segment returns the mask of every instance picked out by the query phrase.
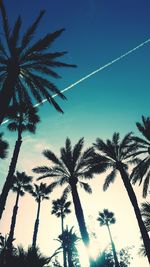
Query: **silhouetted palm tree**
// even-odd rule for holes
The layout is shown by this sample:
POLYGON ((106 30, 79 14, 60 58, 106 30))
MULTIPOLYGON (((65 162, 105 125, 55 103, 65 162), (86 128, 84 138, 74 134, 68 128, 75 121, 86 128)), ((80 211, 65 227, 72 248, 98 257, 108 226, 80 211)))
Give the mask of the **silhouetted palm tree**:
POLYGON ((85 246, 89 246, 89 235, 87 231, 83 211, 80 200, 77 188, 78 183, 86 192, 90 193, 92 192, 91 188, 88 183, 82 182, 82 178, 86 180, 92 178, 91 165, 90 163, 93 157, 94 152, 94 148, 89 148, 82 153, 84 142, 83 138, 78 141, 76 145, 72 148, 70 139, 68 137, 66 140, 65 147, 61 148, 60 153, 60 160, 51 150, 44 150, 43 155, 55 165, 49 167, 43 166, 34 168, 33 171, 37 173, 42 173, 43 175, 38 179, 46 178, 46 177, 57 179, 50 185, 54 187, 59 186, 65 185, 63 184, 68 184, 64 191, 64 195, 68 194, 71 191, 73 201, 76 215, 79 227, 83 242, 84 242, 85 246))
POLYGON ((21 173, 17 171, 17 172, 14 178, 14 182, 13 184, 12 191, 17 193, 16 198, 15 204, 14 206, 12 218, 11 223, 9 235, 7 242, 8 249, 11 249, 12 247, 12 242, 14 238, 14 233, 16 222, 17 215, 18 209, 19 197, 24 195, 27 190, 28 192, 31 191, 32 187, 31 185, 32 179, 32 177, 31 176, 27 176, 24 171, 21 173))
POLYGON ((1 159, 5 159, 7 156, 7 151, 9 146, 7 141, 3 140, 3 133, 0 133, 0 157, 1 159))
POLYGON ((104 226, 104 225, 106 226, 108 230, 111 243, 113 255, 114 256, 115 266, 118 267, 120 266, 118 260, 116 251, 114 241, 113 241, 110 229, 110 225, 115 223, 116 221, 115 216, 114 218, 114 214, 113 212, 109 212, 108 209, 104 209, 103 212, 99 212, 99 216, 97 220, 99 221, 100 225, 100 226, 104 226))
MULTIPOLYGON (((64 231, 64 218, 65 218, 67 214, 71 213, 71 211, 69 207, 70 207, 71 203, 71 202, 66 200, 66 198, 62 197, 60 199, 54 200, 52 202, 52 209, 51 214, 53 214, 57 216, 59 218, 60 216, 61 220, 61 223, 62 235, 64 231)), ((67 265, 66 260, 66 255, 65 246, 63 246, 63 259, 64 267, 68 266, 67 265)))
POLYGON ((132 143, 132 137, 131 133, 127 134, 121 141, 120 138, 119 133, 114 133, 112 140, 108 140, 105 142, 97 137, 96 144, 95 142, 94 146, 100 153, 94 158, 95 166, 93 163, 93 169, 95 169, 95 172, 103 172, 102 168, 108 171, 108 167, 112 169, 111 173, 107 175, 103 188, 105 192, 106 188, 107 189, 110 184, 110 183, 114 182, 116 176, 118 171, 119 171, 121 177, 126 190, 134 210, 138 223, 144 244, 147 254, 150 263, 150 240, 143 221, 141 215, 136 196, 130 182, 129 175, 127 171, 128 165, 126 164, 131 163, 135 161, 129 158, 132 156, 134 152, 135 154, 137 149, 136 144, 132 143))
POLYGON ((134 168, 132 173, 131 176, 132 183, 135 184, 138 180, 140 185, 142 182, 143 184, 143 197, 147 197, 150 181, 150 117, 145 118, 147 117, 142 116, 142 123, 137 122, 136 125, 139 131, 140 131, 144 138, 138 137, 133 137, 133 139, 136 143, 138 147, 138 149, 137 153, 134 154, 134 157, 141 155, 142 157, 141 161, 140 159, 136 167, 134 168))
POLYGON ((11 31, 9 25, 7 16, 2 0, 0 7, 2 16, 3 34, 5 40, 0 39, 0 62, 1 66, 0 71, 0 118, 0 125, 6 115, 11 101, 16 101, 20 103, 21 98, 27 104, 32 104, 31 96, 33 96, 36 101, 41 102, 45 97, 49 103, 53 105, 57 111, 62 112, 62 110, 59 106, 54 99, 51 94, 56 94, 63 99, 65 99, 65 97, 51 81, 50 83, 49 77, 57 78, 61 77, 52 69, 58 67, 72 67, 76 66, 57 61, 57 57, 58 58, 62 56, 67 52, 57 52, 53 53, 48 50, 57 37, 59 37, 64 30, 65 29, 61 29, 52 33, 49 33, 34 43, 32 40, 35 32, 37 28, 39 23, 45 12, 41 11, 39 15, 32 25, 29 27, 21 39, 20 36, 22 21, 20 15, 17 19, 14 26, 11 31))
POLYGON ((58 242, 59 240, 62 244, 62 247, 65 247, 65 249, 67 253, 68 263, 68 267, 80 267, 79 257, 78 252, 76 247, 77 243, 80 239, 73 230, 74 227, 71 227, 70 231, 68 228, 68 226, 60 236, 59 234, 59 237, 58 242))
POLYGON ((13 154, 6 179, 5 184, 4 184, 0 198, 0 217, 1 219, 4 210, 8 194, 11 187, 12 187, 14 174, 15 172, 18 158, 22 142, 22 133, 26 131, 30 131, 29 132, 34 134, 36 130, 36 125, 40 120, 40 119, 37 113, 37 109, 32 107, 28 107, 24 104, 22 102, 22 106, 17 104, 9 108, 8 114, 7 115, 10 121, 8 125, 8 129, 11 131, 16 131, 17 133, 17 138, 14 149, 13 154))
POLYGON ((35 199, 38 204, 36 220, 35 220, 33 236, 32 245, 33 248, 37 247, 36 246, 37 237, 39 224, 40 211, 41 207, 41 202, 45 199, 49 200, 49 196, 48 196, 51 191, 51 190, 50 186, 46 186, 46 184, 41 183, 40 185, 34 184, 34 189, 32 189, 30 193, 31 193, 31 194, 35 199))

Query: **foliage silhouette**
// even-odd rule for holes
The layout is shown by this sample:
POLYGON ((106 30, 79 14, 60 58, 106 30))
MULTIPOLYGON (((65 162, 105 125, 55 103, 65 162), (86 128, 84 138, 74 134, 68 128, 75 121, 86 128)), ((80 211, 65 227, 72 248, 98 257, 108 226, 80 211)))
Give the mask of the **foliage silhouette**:
POLYGON ((114 218, 114 214, 113 212, 109 212, 108 209, 104 209, 103 212, 99 212, 99 217, 97 219, 99 222, 100 226, 102 226, 106 225, 106 226, 108 230, 111 243, 112 250, 115 263, 115 265, 116 267, 120 267, 120 266, 117 255, 115 245, 113 240, 112 237, 110 229, 110 225, 115 223, 116 221, 115 216, 114 218))
POLYGON ((16 131, 17 133, 17 138, 14 149, 12 158, 10 164, 9 169, 4 186, 3 187, 2 192, 0 198, 0 220, 4 211, 7 198, 9 191, 11 188, 13 183, 13 179, 16 168, 17 163, 21 146, 22 144, 22 136, 23 132, 28 131, 34 134, 36 130, 36 126, 40 119, 37 113, 38 109, 31 107, 29 107, 22 103, 21 105, 17 104, 13 106, 9 107, 9 109, 7 115, 10 121, 10 122, 7 127, 11 131, 16 131))
POLYGON ((48 33, 43 37, 35 42, 33 41, 33 37, 40 22, 45 12, 41 11, 39 15, 30 27, 26 31, 21 40, 20 35, 22 20, 20 16, 17 19, 14 26, 11 31, 9 25, 6 11, 2 0, 0 6, 2 18, 3 34, 5 40, 0 39, 0 61, 1 65, 0 72, 0 80, 1 78, 0 87, 0 125, 7 114, 8 108, 11 102, 19 103, 22 99, 26 104, 33 105, 33 97, 37 102, 41 102, 45 97, 49 103, 52 104, 57 111, 63 112, 60 107, 53 98, 51 94, 57 94, 60 98, 65 99, 65 97, 54 84, 50 82, 49 77, 57 78, 61 77, 52 69, 58 67, 75 67, 75 65, 68 64, 58 61, 57 58, 64 56, 67 52, 50 52, 49 49, 52 43, 60 36, 64 29, 61 29, 52 33, 48 33), (3 44, 6 43, 6 46, 3 44))
POLYGON ((137 165, 133 170, 131 176, 132 183, 134 184, 139 181, 139 186, 142 182, 143 184, 143 197, 147 197, 150 181, 150 117, 146 117, 142 116, 142 123, 137 122, 136 125, 138 129, 143 136, 145 138, 137 137, 133 137, 133 139, 137 145, 138 146, 138 150, 134 155, 134 157, 138 157, 136 156, 140 155, 142 156, 142 159, 138 160, 139 161, 137 165))
POLYGON ((27 190, 28 192, 31 191, 32 187, 31 182, 32 182, 32 178, 31 176, 27 176, 24 171, 21 173, 17 171, 16 176, 15 174, 12 190, 13 192, 17 193, 16 198, 15 204, 13 209, 13 213, 11 223, 9 235, 7 242, 7 248, 11 250, 12 248, 12 243, 14 239, 14 233, 16 222, 17 215, 18 209, 19 197, 24 195, 27 190))
POLYGON ((3 133, 0 133, 0 157, 1 159, 5 159, 7 157, 7 153, 8 151, 9 145, 7 141, 3 140, 3 133))
MULTIPOLYGON (((54 164, 49 167, 45 166, 37 167, 33 169, 34 172, 39 174, 40 173, 43 175, 39 177, 39 179, 48 178, 55 180, 51 184, 52 187, 62 186, 68 184, 63 193, 64 197, 71 191, 76 216, 78 223, 82 239, 86 247, 89 245, 89 235, 86 226, 82 207, 77 188, 78 183, 87 193, 92 193, 91 188, 88 183, 82 182, 82 178, 86 180, 93 178, 93 173, 91 167, 91 161, 94 156, 94 149, 91 147, 82 152, 83 147, 84 143, 84 139, 83 138, 78 141, 76 145, 72 148, 71 142, 69 138, 66 139, 65 147, 61 148, 60 153, 60 160, 51 150, 44 150, 43 153, 44 156, 54 164)), ((94 265, 94 263, 91 263, 91 266, 94 265)))
POLYGON ((96 155, 93 164, 93 168, 97 173, 101 173, 103 172, 102 167, 105 171, 109 168, 111 168, 111 173, 107 175, 107 176, 104 183, 103 189, 105 190, 109 187, 110 183, 114 182, 114 180, 117 174, 117 172, 119 172, 126 190, 134 210, 139 227, 142 237, 146 251, 149 262, 150 262, 150 242, 148 234, 143 221, 142 218, 135 193, 130 182, 129 175, 127 171, 129 162, 130 163, 135 163, 136 160, 132 159, 133 153, 135 156, 135 154, 137 150, 137 146, 134 141, 133 143, 132 135, 131 133, 127 134, 121 141, 120 138, 119 133, 114 133, 112 140, 106 140, 106 142, 105 142, 99 138, 97 138, 96 142, 93 146, 101 153, 96 155))
MULTIPOLYGON (((52 209, 51 214, 53 214, 57 216, 59 218, 60 216, 61 220, 61 225, 62 235, 64 231, 64 218, 65 218, 67 214, 71 213, 71 211, 69 207, 70 207, 71 203, 70 201, 67 201, 65 197, 61 197, 60 199, 54 200, 52 202, 52 209)), ((67 267, 66 258, 66 251, 64 245, 63 248, 63 261, 64 267, 67 267)))

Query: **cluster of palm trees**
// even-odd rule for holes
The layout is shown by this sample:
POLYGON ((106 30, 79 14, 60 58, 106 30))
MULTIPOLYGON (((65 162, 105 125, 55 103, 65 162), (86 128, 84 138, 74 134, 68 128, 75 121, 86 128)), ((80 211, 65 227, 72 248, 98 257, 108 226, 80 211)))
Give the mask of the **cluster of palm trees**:
MULTIPOLYGON (((42 103, 46 100, 59 112, 63 112, 61 108, 53 98, 54 95, 58 95, 62 99, 66 98, 50 80, 49 77, 58 78, 60 77, 53 69, 57 67, 74 67, 76 66, 62 62, 56 60, 67 52, 49 52, 50 46, 63 31, 63 29, 48 34, 37 41, 34 41, 34 34, 45 11, 41 11, 39 15, 33 23, 27 30, 21 39, 19 34, 21 29, 22 21, 20 15, 17 19, 11 31, 5 8, 1 0, 0 6, 3 28, 3 34, 0 40, 0 125, 5 118, 9 120, 7 128, 11 131, 17 131, 17 138, 8 172, 0 197, 0 220, 2 217, 8 194, 11 189, 17 193, 11 223, 10 230, 7 242, 8 253, 11 253, 13 247, 14 233, 17 215, 19 199, 26 191, 30 192, 37 202, 37 216, 35 221, 32 244, 32 248, 36 249, 36 244, 38 232, 41 204, 44 199, 48 199, 50 194, 56 187, 61 186, 63 190, 61 198, 53 201, 52 206, 52 213, 61 218, 61 234, 59 238, 63 252, 63 261, 64 267, 73 267, 73 259, 77 253, 75 248, 75 244, 78 239, 70 229, 64 227, 64 218, 70 211, 70 203, 67 199, 68 195, 71 194, 73 204, 82 240, 87 249, 90 244, 90 237, 86 225, 81 199, 78 190, 79 185, 88 193, 92 193, 92 189, 88 182, 88 180, 107 171, 103 187, 105 192, 118 173, 122 180, 135 214, 143 242, 144 247, 149 263, 150 259, 149 219, 146 218, 149 211, 144 211, 145 206, 142 206, 142 213, 139 209, 138 202, 132 185, 139 181, 139 185, 143 185, 143 197, 147 196, 149 192, 150 168, 150 117, 146 117, 142 116, 142 122, 136 124, 140 132, 144 136, 138 137, 129 132, 121 141, 119 133, 114 133, 112 139, 103 140, 98 137, 92 146, 83 151, 84 141, 82 137, 73 147, 69 138, 66 139, 65 146, 61 148, 59 157, 52 151, 48 149, 44 150, 43 154, 50 162, 50 166, 40 166, 33 168, 33 172, 40 175, 37 180, 49 178, 50 183, 41 183, 32 185, 33 178, 24 173, 16 172, 18 158, 21 147, 23 134, 26 130, 31 133, 35 133, 36 127, 40 120, 35 102, 42 103), (73 240, 72 245, 68 246, 69 240, 73 240), (69 232, 73 239, 68 239, 69 232), (74 249, 69 250, 70 246, 74 249)), ((116 267, 120 267, 115 247, 110 231, 110 224, 115 222, 114 218, 112 213, 105 209, 103 213, 99 213, 99 219, 100 225, 104 224, 108 227, 115 265, 116 267)), ((0 132, 0 158, 3 159, 7 156, 8 148, 8 143, 3 138, 3 134, 0 132)), ((90 254, 89 261, 91 267, 97 266, 90 254)))

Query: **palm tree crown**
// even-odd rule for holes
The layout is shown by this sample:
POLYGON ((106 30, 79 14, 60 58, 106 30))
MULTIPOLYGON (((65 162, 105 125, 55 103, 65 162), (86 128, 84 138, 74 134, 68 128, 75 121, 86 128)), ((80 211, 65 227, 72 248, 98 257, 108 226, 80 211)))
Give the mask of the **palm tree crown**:
POLYGON ((149 186, 150 180, 150 117, 145 118, 147 117, 142 116, 142 123, 137 122, 136 125, 139 131, 140 131, 144 138, 138 137, 133 137, 133 139, 137 145, 138 146, 138 150, 136 154, 134 154, 135 157, 139 155, 143 156, 142 157, 141 161, 140 159, 136 167, 134 168, 132 173, 131 176, 132 183, 135 184, 138 180, 140 185, 143 181, 143 197, 146 197, 148 193, 149 186))
POLYGON ((20 196, 24 196, 24 195, 26 191, 30 192, 32 188, 31 182, 32 182, 33 177, 31 176, 26 175, 26 173, 24 172, 21 173, 17 171, 15 177, 14 175, 14 180, 12 188, 13 193, 14 192, 19 193, 20 196))
POLYGON ((92 178, 91 165, 90 163, 92 159, 94 154, 94 149, 92 148, 88 148, 82 155, 82 150, 84 142, 83 138, 79 140, 77 144, 72 148, 70 139, 68 137, 66 140, 65 147, 61 148, 60 153, 60 160, 52 151, 48 150, 43 150, 43 155, 54 164, 53 166, 49 167, 43 166, 34 168, 33 170, 35 173, 39 173, 44 174, 37 179, 39 179, 48 178, 46 177, 57 179, 53 182, 53 186, 55 187, 59 185, 63 185, 67 183, 69 183, 70 186, 67 186, 65 193, 66 193, 70 192, 72 183, 73 184, 77 184, 79 182, 80 186, 87 192, 90 193, 92 192, 91 188, 87 183, 82 181, 84 178, 88 179, 92 178))
POLYGON ((99 212, 99 216, 97 220, 99 221, 100 225, 101 226, 106 225, 115 224, 116 220, 114 216, 114 213, 113 212, 109 212, 108 209, 104 209, 103 212, 99 212))
POLYGON ((42 98, 46 98, 50 104, 51 104, 55 107, 57 111, 62 112, 62 110, 53 98, 51 94, 56 94, 63 99, 65 99, 65 97, 53 83, 49 81, 49 76, 55 78, 61 77, 52 69, 58 67, 72 67, 76 66, 57 61, 57 57, 58 58, 62 56, 67 52, 51 52, 48 50, 57 37, 59 37, 64 30, 65 29, 61 29, 52 33, 48 33, 48 34, 37 41, 33 41, 33 37, 39 23, 45 12, 41 11, 39 15, 30 27, 26 31, 22 38, 20 38, 20 33, 22 24, 22 20, 20 16, 17 19, 12 30, 11 31, 9 25, 7 15, 2 0, 0 5, 2 17, 3 33, 5 40, 0 40, 0 86, 1 90, 0 95, 0 108, 3 102, 3 108, 0 120, 0 124, 2 122, 6 114, 9 105, 11 101, 16 101, 20 103, 22 98, 27 104, 32 104, 32 100, 31 95, 37 102, 42 102, 42 98), (3 44, 6 43, 6 46, 3 44))
POLYGON ((48 195, 50 192, 49 187, 44 183, 40 183, 40 185, 36 184, 34 184, 34 190, 32 187, 32 190, 30 192, 33 197, 34 197, 37 202, 41 201, 42 200, 47 199, 48 201, 49 197, 48 195))
POLYGON ((51 214, 53 214, 57 216, 58 218, 62 216, 64 219, 66 215, 70 213, 71 213, 71 211, 69 207, 70 207, 71 203, 70 201, 66 201, 66 199, 62 197, 60 199, 54 200, 52 202, 52 209, 51 214))

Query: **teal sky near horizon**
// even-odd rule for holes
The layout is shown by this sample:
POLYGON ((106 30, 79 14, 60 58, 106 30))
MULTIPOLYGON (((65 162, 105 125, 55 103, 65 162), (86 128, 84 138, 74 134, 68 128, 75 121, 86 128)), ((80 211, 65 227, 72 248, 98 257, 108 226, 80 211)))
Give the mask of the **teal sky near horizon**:
MULTIPOLYGON (((21 150, 21 154, 17 168, 21 171, 25 171, 30 174, 32 167, 39 163, 43 165, 43 157, 41 153, 44 148, 50 148, 59 153, 59 148, 63 146, 67 136, 69 136, 74 144, 80 137, 85 137, 85 145, 89 146, 95 141, 96 137, 106 138, 110 138, 115 131, 119 131, 122 136, 130 131, 138 133, 134 122, 141 121, 141 115, 149 116, 150 82, 150 42, 136 51, 67 91, 65 94, 67 101, 57 99, 59 103, 64 111, 63 115, 58 113, 47 103, 39 107, 39 113, 41 117, 41 122, 37 127, 37 134, 33 137, 26 132, 21 150)), ((88 74, 116 58, 150 38, 150 0, 92 0, 54 0, 25 0, 12 0, 14 1, 4 0, 11 25, 19 13, 22 17, 23 23, 23 32, 32 23, 39 13, 41 9, 45 9, 46 12, 35 35, 35 40, 39 38, 48 32, 52 32, 61 28, 66 28, 65 32, 56 40, 52 46, 51 51, 68 51, 68 54, 62 57, 62 61, 77 65, 77 68, 65 68, 56 70, 62 77, 62 79, 56 80, 52 79, 57 86, 61 90, 72 84, 88 74)), ((4 180, 7 171, 16 137, 15 133, 11 135, 6 129, 6 125, 2 125, 2 130, 10 144, 9 158, 2 162, 2 170, 0 186, 2 187, 4 180)))

